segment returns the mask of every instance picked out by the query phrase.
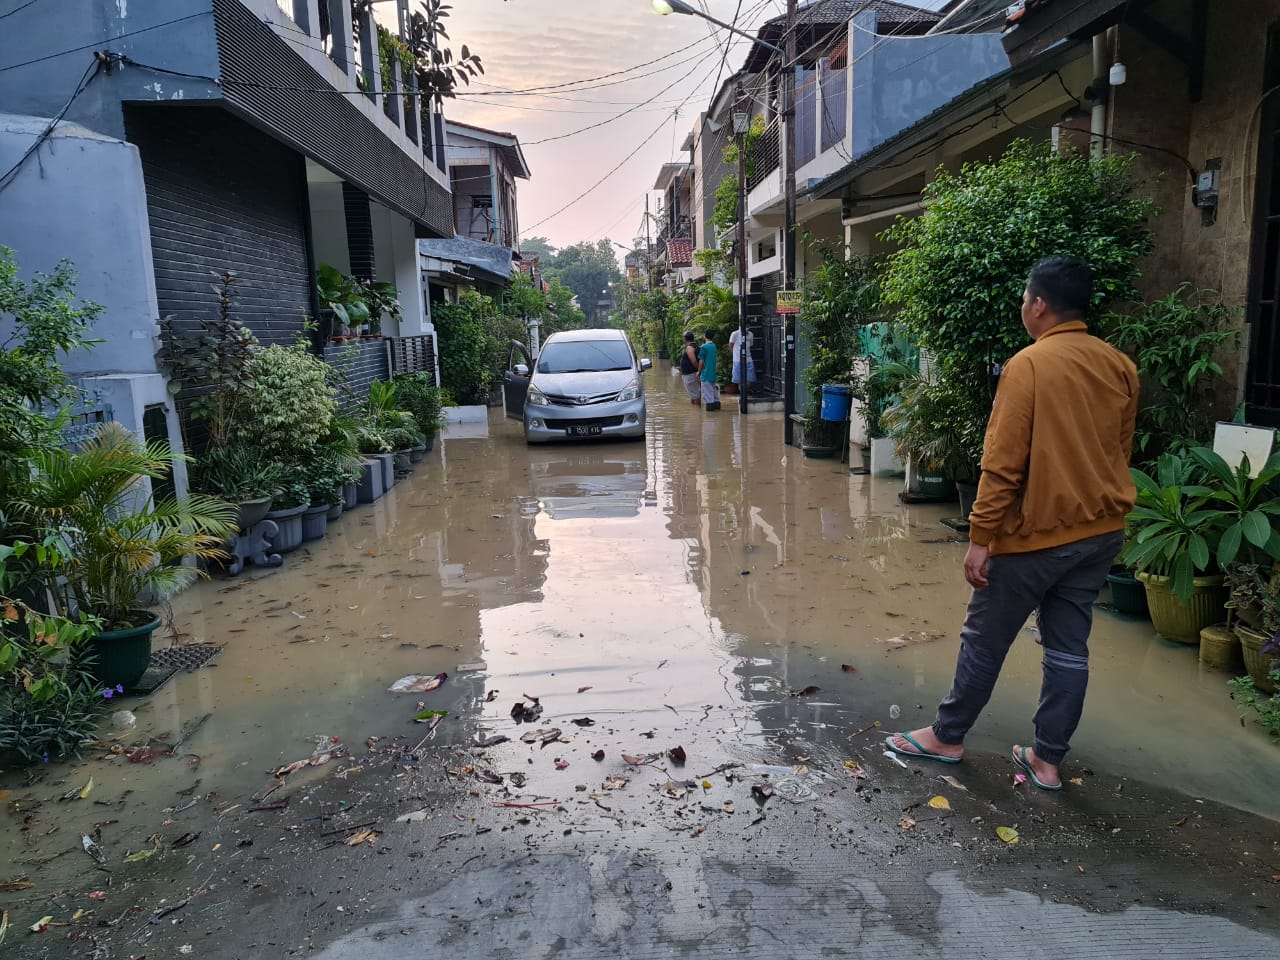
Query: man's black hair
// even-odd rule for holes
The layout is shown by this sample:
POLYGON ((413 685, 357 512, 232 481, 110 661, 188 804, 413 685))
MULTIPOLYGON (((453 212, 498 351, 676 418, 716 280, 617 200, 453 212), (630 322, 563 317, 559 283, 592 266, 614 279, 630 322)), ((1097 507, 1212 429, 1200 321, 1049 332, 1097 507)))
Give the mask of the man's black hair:
POLYGON ((695 334, 691 331, 685 331, 682 338, 686 341, 691 342, 695 340, 695 334))
POLYGON ((1057 314, 1066 319, 1083 319, 1088 315, 1093 293, 1093 281, 1091 269, 1088 263, 1078 257, 1052 256, 1040 260, 1032 269, 1028 278, 1028 286, 1032 298, 1040 298, 1057 314))
POLYGON ((704 338, 708 340, 713 340, 713 331, 709 330, 704 330, 704 338))

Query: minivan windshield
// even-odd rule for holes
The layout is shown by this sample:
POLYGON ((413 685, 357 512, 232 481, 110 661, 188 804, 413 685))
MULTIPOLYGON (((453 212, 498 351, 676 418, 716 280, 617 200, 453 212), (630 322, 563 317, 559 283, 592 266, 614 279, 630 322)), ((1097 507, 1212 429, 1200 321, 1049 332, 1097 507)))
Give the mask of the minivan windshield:
POLYGON ((537 363, 537 372, 549 374, 626 370, 634 368, 634 361, 628 344, 623 340, 585 340, 581 341, 558 341, 547 345, 540 354, 537 363))

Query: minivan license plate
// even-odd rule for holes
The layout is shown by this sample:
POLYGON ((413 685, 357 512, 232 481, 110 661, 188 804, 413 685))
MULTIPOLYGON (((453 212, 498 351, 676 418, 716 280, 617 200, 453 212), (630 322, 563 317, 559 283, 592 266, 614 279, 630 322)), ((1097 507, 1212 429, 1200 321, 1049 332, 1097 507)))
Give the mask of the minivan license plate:
POLYGON ((582 425, 570 426, 568 429, 568 434, 575 437, 598 436, 602 434, 602 427, 596 423, 589 425, 582 425))

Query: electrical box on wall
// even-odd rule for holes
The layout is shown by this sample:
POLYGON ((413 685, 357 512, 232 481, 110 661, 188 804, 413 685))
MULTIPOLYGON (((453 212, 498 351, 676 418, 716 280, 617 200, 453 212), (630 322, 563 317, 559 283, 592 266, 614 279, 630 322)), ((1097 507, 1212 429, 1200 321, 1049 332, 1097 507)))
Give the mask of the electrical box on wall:
POLYGON ((1205 169, 1196 175, 1195 185, 1193 189, 1193 203, 1200 208, 1202 217, 1202 226, 1211 226, 1216 222, 1219 199, 1220 176, 1222 163, 1221 158, 1212 158, 1206 162, 1205 169))

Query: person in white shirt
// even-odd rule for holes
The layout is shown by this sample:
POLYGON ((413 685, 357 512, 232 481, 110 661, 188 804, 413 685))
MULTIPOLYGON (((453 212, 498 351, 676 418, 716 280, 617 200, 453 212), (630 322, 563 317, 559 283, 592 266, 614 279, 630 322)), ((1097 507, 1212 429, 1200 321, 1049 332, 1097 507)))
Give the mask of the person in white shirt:
MULTIPOLYGON (((729 338, 732 351, 732 382, 738 385, 740 390, 745 389, 742 382, 741 367, 741 333, 738 329, 734 329, 729 338)), ((748 330, 746 334, 747 358, 747 368, 746 373, 748 386, 756 381, 756 375, 752 353, 754 341, 754 334, 748 330)))

